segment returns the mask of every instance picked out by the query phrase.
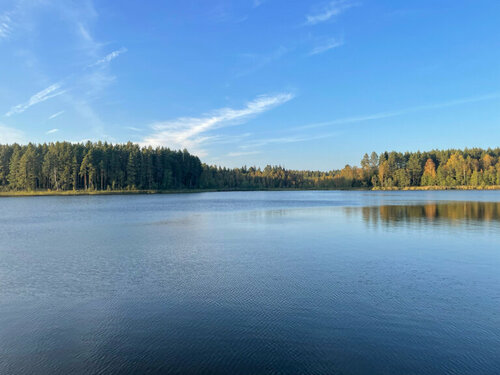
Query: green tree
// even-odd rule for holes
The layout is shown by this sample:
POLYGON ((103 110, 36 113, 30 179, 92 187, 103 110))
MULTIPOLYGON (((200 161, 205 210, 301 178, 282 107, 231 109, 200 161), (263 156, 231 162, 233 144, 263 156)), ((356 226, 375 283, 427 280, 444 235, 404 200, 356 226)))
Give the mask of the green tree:
POLYGON ((34 146, 31 144, 29 144, 19 162, 18 180, 19 188, 30 191, 37 189, 38 185, 38 179, 40 167, 38 158, 34 146))
POLYGON ((136 157, 134 151, 129 154, 127 165, 127 188, 130 189, 135 189, 137 184, 137 174, 136 157))
POLYGON ((9 168, 8 180, 10 189, 15 190, 21 190, 23 187, 23 183, 22 179, 20 175, 20 162, 22 155, 22 150, 19 145, 15 144, 13 148, 12 155, 10 159, 9 168))

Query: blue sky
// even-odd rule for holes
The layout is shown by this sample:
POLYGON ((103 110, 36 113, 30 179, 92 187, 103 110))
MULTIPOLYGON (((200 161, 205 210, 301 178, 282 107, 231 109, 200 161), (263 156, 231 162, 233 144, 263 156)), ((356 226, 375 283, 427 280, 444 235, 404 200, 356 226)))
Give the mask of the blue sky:
POLYGON ((365 152, 391 150, 410 151, 437 148, 500 147, 500 0, 423 0, 415 1, 363 0, 311 1, 268 0, 213 1, 189 0, 177 1, 1 0, 0 7, 0 143, 101 140, 116 143, 131 141, 146 145, 186 148, 208 163, 229 166, 279 164, 288 168, 329 170, 358 162, 365 152))

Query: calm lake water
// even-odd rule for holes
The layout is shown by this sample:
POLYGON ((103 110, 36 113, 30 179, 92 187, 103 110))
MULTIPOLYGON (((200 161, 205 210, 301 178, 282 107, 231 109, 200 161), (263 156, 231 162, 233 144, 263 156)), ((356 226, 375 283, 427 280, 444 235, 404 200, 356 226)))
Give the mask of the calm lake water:
POLYGON ((0 374, 66 374, 161 373, 188 374, 500 374, 500 192, 250 192, 155 195, 0 198, 0 374))

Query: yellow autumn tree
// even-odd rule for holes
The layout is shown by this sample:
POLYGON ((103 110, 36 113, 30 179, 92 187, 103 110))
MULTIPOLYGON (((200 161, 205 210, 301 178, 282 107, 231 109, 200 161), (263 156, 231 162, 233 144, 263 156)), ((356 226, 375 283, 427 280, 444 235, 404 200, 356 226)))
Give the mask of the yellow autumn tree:
POLYGON ((387 161, 383 161, 379 166, 378 176, 380 185, 383 187, 387 186, 386 180, 389 173, 389 165, 387 161))
POLYGON ((493 161, 493 157, 492 157, 488 154, 484 154, 481 159, 481 161, 482 167, 484 171, 488 170, 494 163, 493 161))
POLYGON ((447 162, 445 166, 448 170, 453 178, 456 185, 465 185, 467 182, 467 175, 470 175, 467 165, 464 158, 462 154, 456 152, 451 155, 447 162))
POLYGON ((436 184, 436 166, 434 162, 430 157, 426 162, 424 168, 424 172, 422 176, 421 183, 422 186, 432 186, 436 184))

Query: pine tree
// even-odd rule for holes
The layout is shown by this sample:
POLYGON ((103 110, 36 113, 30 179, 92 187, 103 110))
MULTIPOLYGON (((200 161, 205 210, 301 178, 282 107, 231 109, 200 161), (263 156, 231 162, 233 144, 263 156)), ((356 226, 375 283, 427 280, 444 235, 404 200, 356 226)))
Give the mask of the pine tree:
POLYGON ((38 182, 39 168, 38 161, 36 153, 34 146, 30 144, 27 148, 23 155, 20 159, 19 164, 18 183, 20 189, 31 191, 35 190, 38 186, 38 182))
POLYGON ((22 151, 20 146, 16 144, 13 151, 10 161, 9 166, 9 171, 8 180, 10 189, 15 190, 22 190, 22 181, 20 181, 20 160, 22 156, 22 151))
POLYGON ((127 178, 126 182, 128 190, 129 189, 135 189, 137 184, 137 175, 136 158, 134 152, 130 152, 129 155, 127 165, 127 178))

